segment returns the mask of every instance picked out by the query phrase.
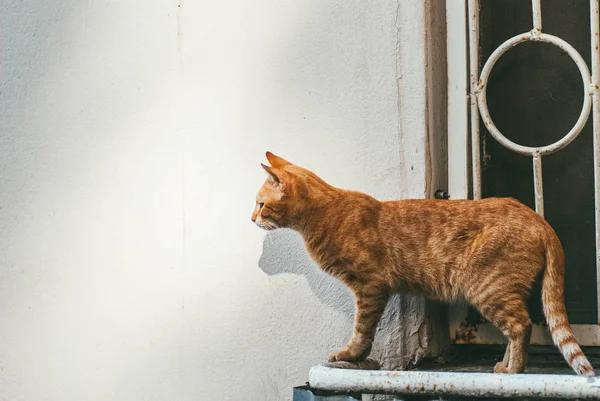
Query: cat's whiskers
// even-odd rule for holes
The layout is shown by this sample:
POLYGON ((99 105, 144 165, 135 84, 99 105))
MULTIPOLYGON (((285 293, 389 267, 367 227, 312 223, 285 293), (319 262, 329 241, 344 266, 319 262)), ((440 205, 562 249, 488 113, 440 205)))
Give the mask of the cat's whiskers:
POLYGON ((272 222, 263 220, 261 220, 258 224, 259 227, 266 230, 273 230, 277 228, 278 228, 277 225, 272 222))
POLYGON ((265 226, 266 226, 268 230, 273 230, 277 228, 279 228, 272 222, 265 222, 265 226))

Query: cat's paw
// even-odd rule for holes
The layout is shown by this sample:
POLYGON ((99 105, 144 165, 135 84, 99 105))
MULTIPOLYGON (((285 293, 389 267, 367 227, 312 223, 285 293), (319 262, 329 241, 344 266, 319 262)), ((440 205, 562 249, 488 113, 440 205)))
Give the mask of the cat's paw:
POLYGON ((379 370, 380 366, 378 362, 370 358, 363 360, 359 360, 351 362, 342 361, 330 362, 324 364, 324 366, 331 367, 329 368, 344 369, 371 370, 379 370))
POLYGON ((498 362, 494 367, 494 373, 509 373, 509 371, 507 367, 505 366, 503 362, 498 362))
POLYGON ((344 349, 329 356, 328 361, 331 362, 339 362, 343 361, 350 362, 357 360, 360 356, 361 355, 355 355, 351 352, 348 350, 344 349))

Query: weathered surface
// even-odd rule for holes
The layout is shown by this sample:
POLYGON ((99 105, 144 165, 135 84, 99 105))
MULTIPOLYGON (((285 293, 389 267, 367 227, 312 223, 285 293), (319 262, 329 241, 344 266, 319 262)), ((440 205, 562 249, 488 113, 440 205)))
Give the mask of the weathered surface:
MULTIPOLYGON (((441 364, 430 361, 420 364, 413 375, 408 375, 398 372, 375 372, 371 375, 374 379, 373 384, 377 382, 376 377, 383 375, 390 378, 379 382, 381 392, 392 383, 395 377, 404 376, 404 386, 399 390, 405 394, 387 395, 363 395, 363 399, 394 400, 398 399, 411 400, 459 400, 464 401, 478 399, 496 400, 508 398, 498 398, 493 395, 511 388, 515 393, 510 399, 537 399, 542 396, 551 397, 556 400, 564 399, 556 396, 568 393, 577 398, 595 398, 598 391, 597 378, 577 377, 565 362, 556 348, 547 346, 531 346, 529 365, 525 374, 508 376, 491 374, 492 366, 503 358, 504 350, 503 346, 470 345, 452 346, 447 363, 441 364), (462 373, 466 375, 456 376, 454 381, 448 381, 444 385, 440 378, 447 380, 453 376, 435 376, 435 372, 446 373, 462 373), (488 385, 480 385, 478 391, 475 383, 479 380, 487 381, 488 385), (497 384, 500 379, 505 383, 505 379, 511 379, 507 386, 497 384), (478 392, 479 397, 465 396, 469 392, 478 392), (526 377, 535 374, 535 381, 526 377), (481 372, 489 375, 480 376, 481 372), (531 398, 523 396, 528 393, 531 398)), ((600 349, 589 346, 585 351, 593 365, 600 366, 600 349)), ((322 395, 331 394, 330 392, 320 390, 322 395)), ((310 381, 314 385, 319 386, 318 381, 310 381)))
POLYGON ((586 377, 570 375, 544 375, 534 374, 530 375, 514 374, 474 373, 418 371, 366 371, 362 370, 348 371, 318 366, 311 369, 309 377, 310 387, 330 391, 348 391, 362 393, 379 393, 416 396, 459 397, 479 397, 490 398, 494 397, 515 398, 561 398, 600 399, 600 379, 595 377, 586 377))
MULTIPOLYGON (((402 189, 403 198, 432 197, 437 189, 445 189, 447 185, 446 105, 444 93, 446 89, 445 48, 445 2, 428 1, 420 2, 398 2, 398 15, 396 25, 398 32, 397 52, 398 56, 398 88, 400 123, 399 132, 401 147, 401 172, 405 177, 405 186, 414 183, 411 188, 407 186, 402 189), (417 154, 426 169, 420 171, 413 165, 405 165, 413 149, 425 151, 417 154), (416 119, 404 119, 408 115, 423 116, 416 119), (419 21, 418 27, 414 27, 414 21, 419 21)), ((390 301, 383 317, 375 348, 378 354, 382 369, 403 369, 419 362, 424 358, 441 356, 448 343, 448 327, 445 306, 418 297, 394 296, 390 301)))

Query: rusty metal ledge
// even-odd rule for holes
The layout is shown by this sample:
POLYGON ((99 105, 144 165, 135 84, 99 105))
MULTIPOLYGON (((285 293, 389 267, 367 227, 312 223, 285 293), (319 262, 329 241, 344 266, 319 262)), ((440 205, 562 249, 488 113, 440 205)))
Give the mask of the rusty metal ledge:
POLYGON ((582 399, 600 399, 600 377, 586 377, 570 375, 468 373, 444 372, 354 370, 337 369, 324 366, 313 366, 309 373, 309 383, 312 388, 330 391, 347 391, 367 394, 374 393, 413 395, 426 395, 456 397, 508 397, 582 399))

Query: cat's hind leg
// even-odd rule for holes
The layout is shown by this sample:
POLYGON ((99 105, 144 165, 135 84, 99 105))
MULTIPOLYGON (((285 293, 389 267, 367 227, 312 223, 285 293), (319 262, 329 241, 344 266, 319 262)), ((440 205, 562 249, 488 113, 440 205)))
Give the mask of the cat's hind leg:
POLYGON ((494 373, 507 373, 509 364, 510 356, 510 340, 509 338, 506 348, 504 356, 502 361, 498 362, 494 367, 494 373))
POLYGON ((508 373, 520 373, 524 372, 528 359, 528 350, 531 334, 532 325, 528 315, 525 321, 525 318, 520 322, 518 322, 511 327, 509 332, 506 334, 509 338, 510 348, 510 355, 508 367, 508 373))
POLYGON ((494 368, 494 373, 522 373, 525 369, 528 357, 528 349, 531 333, 531 323, 523 297, 519 294, 498 293, 486 299, 475 300, 473 303, 486 319, 499 329, 508 339, 508 344, 503 361, 496 364, 494 368))

